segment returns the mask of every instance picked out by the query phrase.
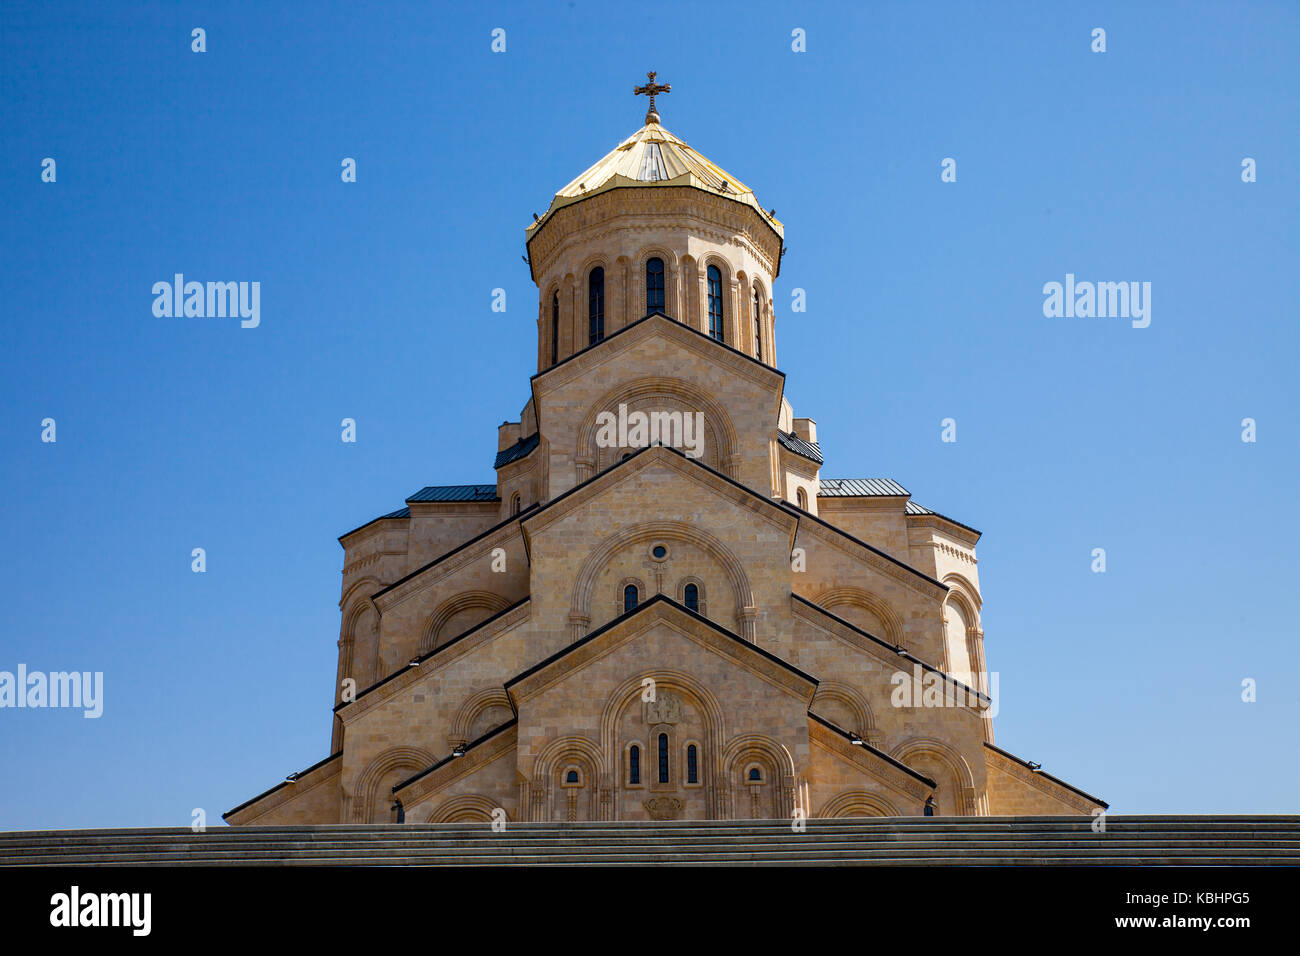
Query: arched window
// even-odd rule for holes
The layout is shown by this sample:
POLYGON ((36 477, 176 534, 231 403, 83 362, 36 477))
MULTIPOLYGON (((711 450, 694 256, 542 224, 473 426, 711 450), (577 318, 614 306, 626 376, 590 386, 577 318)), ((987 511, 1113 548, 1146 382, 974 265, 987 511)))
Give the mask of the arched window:
POLYGON ((580 783, 578 771, 574 769, 567 770, 566 779, 566 783, 573 784, 580 783))
POLYGON ((511 502, 511 511, 512 515, 516 515, 520 513, 521 509, 521 497, 519 493, 515 493, 512 497, 511 502))
POLYGON ((687 782, 693 784, 698 783, 698 753, 696 745, 692 744, 687 747, 687 782))
POLYGON ((807 510, 808 506, 808 500, 806 492, 803 488, 797 488, 796 497, 798 507, 803 510, 807 510))
POLYGON ((761 306, 759 292, 757 287, 755 287, 753 301, 753 314, 755 334, 755 343, 756 357, 759 361, 763 361, 762 342, 762 325, 761 306))
POLYGON ((624 587, 624 613, 630 612, 636 608, 639 602, 639 595, 636 585, 629 584, 624 587))
POLYGON ((669 783, 669 778, 668 758, 669 754, 669 743, 667 734, 661 733, 658 738, 658 779, 659 783, 669 783))
POLYGON ((665 308, 664 277, 664 264, 661 258, 655 257, 649 259, 646 264, 646 315, 656 311, 663 312, 665 308))
POLYGON ((699 594, 698 585, 691 583, 686 585, 684 590, 685 606, 691 611, 699 612, 699 594))
POLYGON ((629 765, 628 780, 629 784, 640 784, 640 750, 639 746, 634 744, 629 749, 629 765))
POLYGON ((604 271, 602 267, 596 267, 591 272, 589 278, 589 344, 593 345, 601 341, 604 337, 604 271))
POLYGON ((709 327, 709 335, 719 341, 724 341, 723 324, 723 305, 721 272, 716 266, 710 265, 707 270, 707 287, 708 291, 707 300, 709 327))
POLYGON ((559 298, 558 291, 553 293, 551 315, 551 365, 557 364, 558 360, 559 318, 559 298))
POLYGON ((762 782, 762 776, 760 768, 756 767, 751 767, 748 772, 748 781, 753 782, 762 782))

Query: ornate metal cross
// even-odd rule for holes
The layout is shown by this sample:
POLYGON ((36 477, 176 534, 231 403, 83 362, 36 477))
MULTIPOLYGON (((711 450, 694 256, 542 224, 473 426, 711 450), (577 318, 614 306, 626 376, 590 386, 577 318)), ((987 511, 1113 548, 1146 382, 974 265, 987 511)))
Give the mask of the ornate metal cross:
POLYGON ((659 116, 655 107, 655 95, 661 93, 669 93, 672 85, 668 84, 659 85, 654 82, 658 72, 652 71, 647 73, 648 82, 646 85, 634 87, 634 95, 648 95, 649 99, 648 110, 646 116, 646 123, 659 122, 659 116))

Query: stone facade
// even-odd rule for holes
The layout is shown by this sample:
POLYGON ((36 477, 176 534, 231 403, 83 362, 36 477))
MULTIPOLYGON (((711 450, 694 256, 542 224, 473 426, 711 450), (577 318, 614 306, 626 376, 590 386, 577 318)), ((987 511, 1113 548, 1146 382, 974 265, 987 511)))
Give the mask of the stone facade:
POLYGON ((330 757, 225 815, 234 825, 363 822, 411 821, 714 819, 916 814, 1089 813, 1103 803, 994 747, 974 529, 916 504, 890 480, 823 480, 816 422, 794 416, 778 369, 771 289, 780 272, 783 226, 742 185, 661 129, 655 114, 643 129, 563 191, 528 231, 529 259, 539 293, 537 369, 520 420, 500 426, 495 484, 425 487, 406 506, 342 536, 341 624, 330 757), (664 426, 657 447, 636 429, 638 418, 664 426), (701 442, 693 451, 682 439, 686 421, 698 422, 701 442))

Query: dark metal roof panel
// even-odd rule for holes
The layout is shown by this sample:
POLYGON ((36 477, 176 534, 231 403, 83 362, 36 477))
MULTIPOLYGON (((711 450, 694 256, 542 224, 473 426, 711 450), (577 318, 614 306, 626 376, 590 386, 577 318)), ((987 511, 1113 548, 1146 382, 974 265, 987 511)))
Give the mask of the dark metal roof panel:
POLYGON ((474 485, 427 486, 406 499, 407 502, 420 502, 499 501, 496 484, 473 484, 474 485))
POLYGON ((977 535, 982 535, 982 532, 964 523, 952 518, 947 515, 937 512, 915 503, 909 500, 906 510, 906 514, 911 515, 931 515, 961 527, 977 535))
POLYGON ((498 469, 507 464, 525 457, 538 447, 540 440, 539 432, 532 435, 522 438, 514 445, 497 453, 494 463, 494 469, 498 469))
POLYGON ((814 461, 820 465, 823 461, 822 454, 818 443, 807 442, 792 433, 787 433, 778 429, 778 441, 782 446, 795 453, 814 461))
POLYGON ((885 478, 843 479, 833 479, 821 478, 818 497, 906 496, 910 494, 907 489, 891 479, 885 478))

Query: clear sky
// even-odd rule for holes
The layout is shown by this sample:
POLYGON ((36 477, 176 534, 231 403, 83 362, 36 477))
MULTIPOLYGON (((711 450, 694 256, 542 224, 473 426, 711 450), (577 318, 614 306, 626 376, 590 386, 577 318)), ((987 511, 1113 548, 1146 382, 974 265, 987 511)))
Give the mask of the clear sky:
POLYGON ((0 828, 189 824, 194 807, 219 814, 328 755, 343 533, 397 507, 422 485, 492 481, 497 423, 518 417, 536 361, 536 293, 522 259, 524 228, 559 188, 640 126, 646 105, 630 91, 653 68, 674 90, 659 101, 664 125, 753 188, 785 223, 788 249, 776 287, 778 357, 796 413, 817 419, 828 477, 893 477, 922 504, 978 528, 987 662, 1001 680, 996 742, 1110 802, 1114 812, 1295 811, 1300 805, 1297 467, 1297 211, 1300 207, 1300 8, 1293 3, 595 4, 8 3, 0 9, 0 522, 4 560, 0 669, 103 671, 105 711, 0 710, 0 828), (180 272, 193 279, 260 281, 260 321, 154 317, 152 286, 180 272), (1043 285, 1083 280, 1151 282, 1151 322, 1043 316, 1043 285), (342 158, 356 158, 357 183, 341 183, 342 158), (340 441, 342 418, 357 420, 358 442, 340 441), (190 52, 193 27, 206 29, 206 53, 190 52), (193 548, 206 548, 207 573, 191 572, 193 548), (941 442, 942 419, 956 420, 957 442, 941 442), (496 287, 507 290, 507 313, 490 311, 496 287), (791 312, 793 289, 806 289, 807 312, 791 312), (1242 442, 1242 419, 1256 419, 1257 442, 1242 442), (1242 182, 1243 158, 1256 160, 1257 182, 1242 182), (1092 572, 1094 547, 1106 549, 1106 573, 1092 572), (56 420, 56 443, 41 442, 44 418, 56 420), (957 182, 940 181, 946 157, 956 160, 957 182), (1106 52, 1091 52, 1095 27, 1106 29, 1106 52), (44 158, 56 160, 56 182, 41 182, 44 158), (791 51, 793 29, 806 30, 806 52, 791 51), (496 27, 506 30, 506 52, 491 52, 496 27))

